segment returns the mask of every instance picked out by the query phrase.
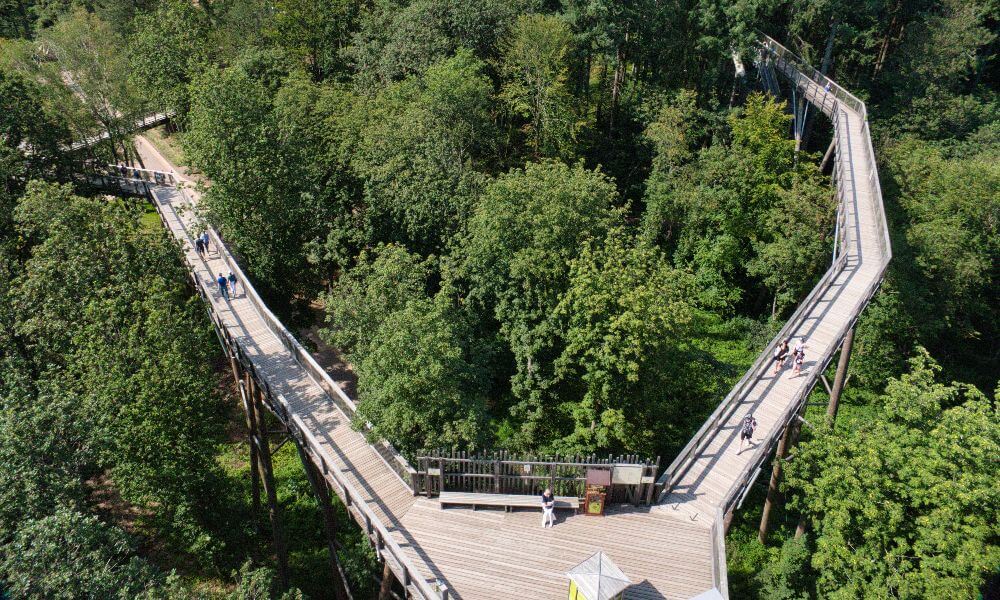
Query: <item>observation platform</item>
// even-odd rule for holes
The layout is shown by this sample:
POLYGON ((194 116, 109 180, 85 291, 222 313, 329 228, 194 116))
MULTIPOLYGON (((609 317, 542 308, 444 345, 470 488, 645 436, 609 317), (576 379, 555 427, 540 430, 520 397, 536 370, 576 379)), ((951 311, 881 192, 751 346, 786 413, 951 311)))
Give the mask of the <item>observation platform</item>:
MULTIPOLYGON (((763 42, 762 59, 787 76, 807 100, 834 120, 836 131, 835 183, 840 204, 835 257, 829 271, 749 371, 660 478, 661 496, 653 506, 612 505, 603 518, 558 513, 555 527, 542 529, 540 512, 441 508, 436 499, 415 495, 414 471, 385 445, 373 445, 349 425, 354 403, 315 363, 259 299, 226 249, 215 236, 208 256, 199 256, 192 243, 199 231, 193 208, 200 199, 193 185, 151 186, 153 199, 165 225, 178 242, 217 323, 240 345, 256 372, 267 381, 280 408, 297 429, 313 460, 322 462, 322 472, 413 597, 427 599, 499 600, 513 596, 564 598, 568 588, 567 571, 601 550, 635 583, 625 591, 625 599, 690 599, 708 592, 727 599, 722 515, 735 505, 800 407, 878 286, 891 254, 863 103, 816 74, 771 39, 763 42), (807 358, 804 373, 796 378, 788 367, 772 377, 771 351, 778 339, 790 336, 806 340, 807 358), (740 420, 751 411, 759 422, 754 449, 737 454, 740 420), (220 296, 214 279, 233 268, 240 278, 239 294, 229 301, 220 296)), ((137 147, 147 168, 163 171, 176 170, 145 140, 139 137, 137 147)))

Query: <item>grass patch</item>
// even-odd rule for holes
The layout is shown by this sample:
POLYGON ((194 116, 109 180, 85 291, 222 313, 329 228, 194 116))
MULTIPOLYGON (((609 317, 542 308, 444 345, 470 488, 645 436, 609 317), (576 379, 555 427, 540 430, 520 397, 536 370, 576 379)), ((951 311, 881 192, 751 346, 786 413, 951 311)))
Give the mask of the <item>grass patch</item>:
POLYGON ((142 212, 140 216, 140 225, 144 230, 152 232, 157 232, 161 230, 163 226, 159 215, 153 205, 148 202, 142 202, 142 212))

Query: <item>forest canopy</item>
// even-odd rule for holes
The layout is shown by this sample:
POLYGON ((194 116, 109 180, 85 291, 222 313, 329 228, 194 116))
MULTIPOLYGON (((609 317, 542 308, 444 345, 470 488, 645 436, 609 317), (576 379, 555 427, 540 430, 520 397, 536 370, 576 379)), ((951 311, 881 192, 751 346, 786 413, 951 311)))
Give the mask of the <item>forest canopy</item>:
MULTIPOLYGON (((858 323, 842 420, 807 431, 786 470, 790 523, 803 514, 815 526, 803 539, 731 549, 734 594, 762 598, 972 597, 1000 569, 996 456, 1000 359, 1000 77, 997 3, 984 0, 855 1, 383 0, 14 0, 0 3, 0 557, 0 592, 19 597, 278 597, 269 573, 242 566, 247 532, 226 509, 240 493, 223 469, 231 393, 219 388, 219 354, 177 252, 163 232, 146 226, 135 203, 101 195, 72 176, 99 165, 133 160, 131 122, 149 112, 172 111, 170 131, 158 133, 204 184, 203 217, 226 239, 271 307, 294 329, 319 328, 319 342, 340 354, 357 383, 357 427, 391 442, 410 458, 439 449, 502 450, 525 454, 634 454, 671 461, 830 265, 836 210, 826 153, 831 123, 813 110, 794 132, 789 97, 767 95, 755 69, 759 31, 772 35, 867 103, 894 255, 883 285, 858 323), (178 560, 165 562, 96 508, 96 483, 113 488, 178 560), (167 575, 177 561, 228 582, 217 594, 167 575), (110 139, 85 153, 68 152, 69 143, 102 130, 110 139), (88 573, 86 586, 61 588, 76 570, 88 573), (738 570, 745 556, 760 576, 738 570)), ((365 581, 367 553, 357 552, 350 577, 365 581)))

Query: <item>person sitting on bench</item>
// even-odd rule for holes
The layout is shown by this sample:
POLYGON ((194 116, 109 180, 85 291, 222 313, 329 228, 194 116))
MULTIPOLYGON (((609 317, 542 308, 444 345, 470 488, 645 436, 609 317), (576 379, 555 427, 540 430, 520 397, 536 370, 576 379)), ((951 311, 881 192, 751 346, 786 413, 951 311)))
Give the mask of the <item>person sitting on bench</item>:
POLYGON ((555 498, 552 492, 549 488, 546 488, 541 498, 542 499, 543 515, 542 522, 543 528, 547 526, 554 526, 554 516, 555 498))

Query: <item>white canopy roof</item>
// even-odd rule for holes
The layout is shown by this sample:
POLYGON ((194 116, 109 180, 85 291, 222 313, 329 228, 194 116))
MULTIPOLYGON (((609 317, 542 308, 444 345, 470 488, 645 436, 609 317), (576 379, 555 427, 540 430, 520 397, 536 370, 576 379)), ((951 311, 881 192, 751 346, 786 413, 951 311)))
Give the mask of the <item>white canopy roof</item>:
POLYGON ((598 552, 569 571, 567 575, 576 585, 580 592, 589 600, 610 600, 626 589, 632 583, 622 571, 602 552, 598 552))

